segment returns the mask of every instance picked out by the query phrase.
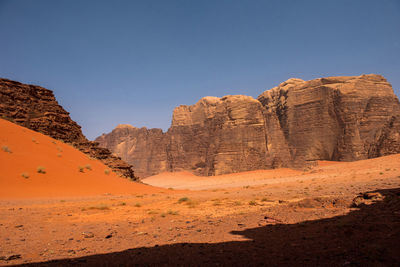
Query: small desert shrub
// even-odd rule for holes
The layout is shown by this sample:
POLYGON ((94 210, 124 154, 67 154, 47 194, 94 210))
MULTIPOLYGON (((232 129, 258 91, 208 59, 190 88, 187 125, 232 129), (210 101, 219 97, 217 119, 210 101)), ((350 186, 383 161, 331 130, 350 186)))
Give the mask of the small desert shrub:
POLYGON ((57 146, 57 149, 59 152, 63 152, 63 149, 62 148, 57 146))
POLYGON ((165 214, 164 212, 159 215, 162 217, 166 217, 166 212, 165 214))
POLYGON ((252 206, 258 205, 257 204, 257 202, 253 200, 251 202, 250 200, 248 204, 252 206))
POLYGON ((39 142, 34 138, 32 138, 32 142, 36 143, 34 144, 39 144, 39 142))
POLYGON ((83 172, 82 173, 84 172, 84 167, 82 166, 78 166, 79 172, 83 172))
POLYGON ((28 179, 30 177, 28 173, 27 172, 23 172, 21 175, 23 178, 28 179))
POLYGON ((142 206, 141 203, 137 202, 139 203, 137 203, 133 206, 137 207, 141 207, 142 206))
POLYGON ((85 164, 85 168, 89 170, 92 170, 92 168, 90 164, 87 164, 86 166, 85 164))
POLYGON ((56 141, 52 140, 54 141, 51 141, 51 143, 56 144, 56 141))
POLYGON ((153 215, 158 214, 158 211, 152 210, 148 212, 149 215, 153 215))
POLYGON ((378 173, 381 175, 383 175, 383 172, 378 173))
POLYGON ((186 205, 190 208, 194 208, 197 207, 198 204, 199 203, 191 200, 187 202, 186 201, 186 205))
POLYGON ((12 152, 9 148, 9 147, 4 145, 3 147, 2 145, 2 150, 5 152, 12 153, 12 152))
POLYGON ((57 154, 58 157, 62 157, 62 154, 60 153, 57 154))
POLYGON ((183 203, 187 205, 190 208, 195 208, 198 204, 198 202, 192 200, 187 197, 183 197, 179 199, 178 202, 179 204, 183 203))
POLYGON ((81 210, 109 210, 110 209, 109 206, 108 206, 104 204, 99 204, 101 205, 89 207, 86 209, 85 208, 81 210))
POLYGON ((169 190, 174 190, 174 189, 170 187, 170 188, 167 189, 169 190))
POLYGON ((223 203, 219 200, 215 200, 213 203, 214 206, 221 206, 222 204, 223 203))
POLYGON ((38 166, 37 168, 37 172, 43 174, 47 173, 46 172, 45 167, 41 166, 38 166))
POLYGON ((180 213, 178 211, 168 210, 167 214, 172 215, 177 215, 180 213))
POLYGON ((107 176, 108 175, 110 174, 110 170, 109 169, 105 169, 104 172, 107 176))
POLYGON ((239 201, 235 201, 233 204, 236 206, 239 206, 243 204, 239 201))
POLYGON ((188 197, 183 197, 179 199, 178 202, 178 203, 187 202, 190 200, 188 197))

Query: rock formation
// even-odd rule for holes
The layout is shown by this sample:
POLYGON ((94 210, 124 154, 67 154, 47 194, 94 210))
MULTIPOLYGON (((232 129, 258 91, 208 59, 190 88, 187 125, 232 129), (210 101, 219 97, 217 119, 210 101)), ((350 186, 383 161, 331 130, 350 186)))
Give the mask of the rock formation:
POLYGON ((141 177, 152 175, 164 171, 190 171, 199 175, 214 175, 259 169, 282 167, 303 167, 317 160, 327 160, 350 161, 371 158, 400 152, 400 104, 391 86, 381 75, 370 75, 322 78, 309 81, 290 79, 276 87, 263 93, 256 99, 246 96, 205 97, 192 106, 179 106, 174 110, 171 128, 165 134, 159 129, 136 128, 131 126, 119 126, 108 134, 104 134, 96 139, 102 147, 107 147, 128 162, 134 165, 136 173, 141 177))
POLYGON ((258 99, 263 105, 267 113, 277 114, 278 118, 291 154, 291 161, 296 162, 301 161, 326 160, 349 161, 371 158, 388 154, 400 152, 395 146, 398 146, 400 129, 398 126, 400 117, 400 104, 390 84, 380 75, 364 75, 355 77, 333 77, 316 79, 307 82, 297 79, 291 79, 268 91, 261 94, 258 99), (387 142, 393 139, 392 146, 387 142))
POLYGON ((113 148, 113 152, 134 166, 135 170, 135 175, 142 177, 152 175, 160 172, 169 170, 167 165, 166 142, 166 137, 161 129, 156 129, 138 128, 128 125, 118 125, 112 132, 107 135, 102 135, 95 140, 100 143, 102 147, 113 148))
POLYGON ((5 79, 0 79, 0 117, 44 134, 71 144, 86 154, 92 157, 100 160, 118 174, 128 178, 135 179, 132 166, 123 161, 118 157, 113 155, 107 148, 99 147, 98 143, 89 141, 84 136, 79 125, 70 118, 69 113, 64 110, 58 103, 52 91, 38 86, 25 84, 5 79))

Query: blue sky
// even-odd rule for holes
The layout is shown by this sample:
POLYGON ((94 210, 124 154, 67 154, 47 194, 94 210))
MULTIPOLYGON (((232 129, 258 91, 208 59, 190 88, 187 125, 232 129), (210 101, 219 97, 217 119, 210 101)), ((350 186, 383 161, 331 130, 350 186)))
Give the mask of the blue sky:
POLYGON ((82 127, 84 134, 91 139, 113 129, 117 124, 128 123, 138 127, 156 127, 166 130, 170 125, 173 108, 182 104, 193 104, 204 96, 221 96, 231 94, 243 94, 256 97, 261 93, 292 77, 307 80, 324 76, 355 75, 375 73, 384 75, 392 84, 396 94, 400 96, 400 0, 306 0, 302 1, 276 0, 266 1, 241 0, 208 0, 84 1, 0 0, 0 77, 43 86, 54 91, 59 102, 82 127))

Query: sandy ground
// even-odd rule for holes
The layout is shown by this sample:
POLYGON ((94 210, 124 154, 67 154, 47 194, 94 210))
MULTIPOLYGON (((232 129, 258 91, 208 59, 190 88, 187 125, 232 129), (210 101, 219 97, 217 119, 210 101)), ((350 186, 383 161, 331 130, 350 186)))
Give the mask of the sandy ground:
POLYGON ((113 175, 104 175, 105 166, 88 158, 73 148, 21 127, 17 129, 1 123, 0 144, 9 146, 11 153, 0 150, 1 173, 0 184, 0 265, 27 264, 31 266, 147 266, 171 265, 194 266, 255 266, 259 265, 282 266, 396 266, 400 261, 400 161, 400 154, 374 159, 348 163, 322 162, 312 169, 302 171, 286 169, 256 171, 212 177, 197 177, 187 173, 162 174, 143 180, 153 186, 131 182, 113 175), (46 165, 46 174, 34 173, 38 164, 46 165), (91 164, 93 170, 78 171, 78 164, 91 164), (366 195, 356 198, 363 192, 373 192, 377 190, 379 194, 366 195), (29 171, 31 175, 27 178, 20 177, 22 171, 29 171), (62 147, 62 157, 57 157, 58 147, 62 147))
MULTIPOLYGON (((249 236, 233 233, 273 225, 294 225, 302 222, 344 216, 358 209, 350 207, 354 198, 361 192, 387 189, 400 188, 400 154, 376 159, 349 163, 322 164, 314 169, 303 172, 288 170, 266 171, 251 172, 243 174, 262 184, 202 190, 188 190, 160 189, 152 193, 110 194, 93 197, 46 198, 38 199, 2 200, 0 211, 0 232, 1 248, 0 257, 4 257, 0 263, 4 265, 47 261, 56 259, 73 258, 116 252, 136 248, 154 248, 183 243, 194 244, 224 244, 228 242, 248 242, 249 236), (293 176, 283 177, 284 172, 289 172, 293 176), (274 183, 264 183, 271 179, 274 183)), ((192 181, 195 186, 199 185, 198 177, 168 174, 169 178, 178 184, 180 179, 192 181)), ((170 264, 170 262, 148 261, 158 259, 154 256, 146 258, 141 264, 170 264)), ((240 175, 222 176, 224 185, 230 176, 234 185, 236 178, 242 182, 240 175)), ((197 265, 192 262, 183 261, 182 264, 197 265)), ((99 264, 98 260, 93 265, 99 264)))
POLYGON ((131 182, 118 176, 107 168, 104 164, 87 156, 69 145, 39 133, 14 124, 5 120, 0 119, 0 199, 21 198, 57 197, 72 196, 86 196, 103 194, 108 193, 128 193, 137 192, 148 193, 156 191, 154 188, 131 182), (42 168, 45 173, 38 173, 38 168, 42 168))

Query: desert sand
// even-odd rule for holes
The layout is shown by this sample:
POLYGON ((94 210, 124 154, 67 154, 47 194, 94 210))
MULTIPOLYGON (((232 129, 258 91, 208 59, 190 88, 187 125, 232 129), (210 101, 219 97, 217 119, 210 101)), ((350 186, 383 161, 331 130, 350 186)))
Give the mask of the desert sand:
POLYGON ((130 181, 111 173, 107 175, 104 171, 107 167, 79 152, 69 145, 0 119, 0 145, 8 147, 9 152, 0 150, 0 265, 26 264, 32 266, 117 266, 200 265, 204 266, 223 265, 227 266, 238 265, 304 266, 327 265, 333 266, 394 265, 400 261, 400 246, 396 245, 400 237, 400 154, 355 162, 319 162, 314 168, 301 170, 283 169, 254 171, 211 177, 200 177, 187 173, 165 173, 144 179, 142 184, 130 181), (39 165, 45 167, 46 174, 36 172, 39 165), (89 165, 91 167, 80 172, 79 166, 89 165), (29 178, 22 177, 22 172, 28 172, 29 178), (359 195, 366 192, 376 193, 359 195))
POLYGON ((1 147, 0 160, 1 169, 0 176, 0 199, 11 198, 28 198, 78 196, 87 196, 111 193, 150 193, 158 190, 138 183, 133 183, 127 179, 119 177, 106 166, 97 160, 91 159, 86 155, 69 145, 39 133, 17 125, 6 120, 0 119, 0 149, 1 147), (42 168, 45 173, 39 173, 38 168, 42 168))

